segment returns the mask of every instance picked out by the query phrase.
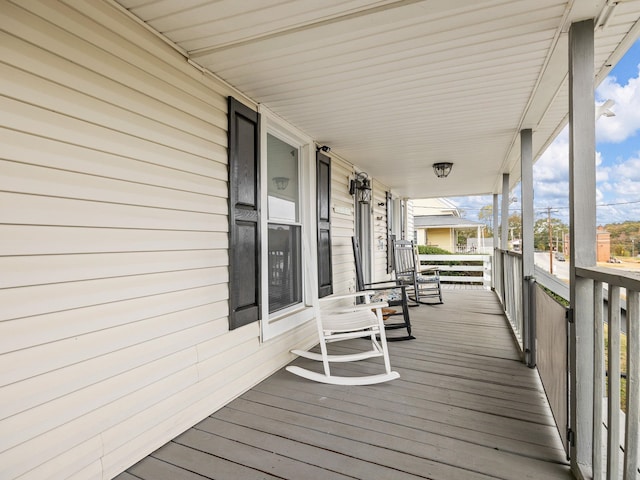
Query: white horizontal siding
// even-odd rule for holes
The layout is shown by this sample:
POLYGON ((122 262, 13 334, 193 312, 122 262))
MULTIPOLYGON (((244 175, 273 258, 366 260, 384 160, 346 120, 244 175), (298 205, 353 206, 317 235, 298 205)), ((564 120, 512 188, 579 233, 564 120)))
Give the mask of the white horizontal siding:
POLYGON ((7 353, 64 339, 78 337, 102 329, 109 329, 142 321, 149 318, 156 318, 162 315, 187 310, 214 303, 226 301, 228 296, 227 285, 217 285, 179 290, 172 292, 95 305, 87 307, 48 313, 22 319, 1 322, 0 351, 7 353), (172 307, 167 308, 165 302, 172 307))
POLYGON ((381 183, 374 179, 372 187, 372 198, 373 222, 372 220, 373 230, 373 239, 372 246, 374 254, 374 264, 372 277, 373 281, 382 281, 391 278, 387 272, 387 223, 386 192, 389 190, 381 183))
POLYGON ((415 226, 414 225, 414 205, 412 200, 408 200, 405 202, 406 216, 406 233, 404 239, 410 240, 414 239, 415 226))
POLYGON ((153 231, 153 242, 149 242, 149 232, 141 228, 121 229, 109 229, 107 236, 104 228, 66 227, 55 227, 44 225, 12 225, 0 224, 0 248, 4 254, 13 255, 57 254, 107 252, 156 251, 190 249, 206 249, 214 245, 228 247, 228 232, 163 230, 153 231), (43 242, 44 235, 48 241, 43 242))
POLYGON ((110 4, 99 2, 0 2, 0 75, 3 79, 0 129, 0 295, 0 478, 111 478, 289 361, 289 348, 311 343, 314 325, 306 325, 265 344, 260 344, 258 324, 228 331, 228 258, 226 97, 233 89, 189 66, 184 58, 110 4))
MULTIPOLYGON (((37 165, 85 175, 87 179, 92 176, 151 186, 207 195, 226 195, 226 185, 222 179, 226 179, 227 172, 225 163, 214 161, 188 162, 188 170, 178 170, 177 166, 185 168, 186 157, 182 157, 179 165, 162 165, 156 156, 139 160, 119 155, 67 143, 55 143, 46 138, 35 136, 29 133, 6 130, 0 130, 0 139, 3 145, 3 158, 19 163, 23 158, 29 158, 29 165, 37 165)), ((221 149, 221 159, 224 161, 226 153, 221 149)))
POLYGON ((209 214, 146 206, 142 206, 118 203, 119 197, 117 191, 112 191, 112 202, 103 202, 8 192, 0 194, 0 205, 7 206, 0 212, 5 222, 9 224, 25 223, 31 225, 45 225, 75 227, 82 226, 105 228, 139 228, 153 230, 225 231, 227 222, 223 206, 227 203, 222 198, 211 206, 219 212, 209 214))
MULTIPOLYGON (((0 180, 0 190, 11 191, 49 197, 62 198, 131 206, 212 214, 226 214, 222 206, 225 202, 226 184, 223 180, 208 179, 210 191, 206 193, 196 193, 180 189, 151 185, 123 179, 113 179, 82 173, 71 172, 65 169, 40 167, 21 163, 8 161, 3 167, 3 176, 0 180), (113 198, 113 191, 118 191, 118 199, 113 198)), ((28 158, 23 156, 22 161, 28 158)))
POLYGON ((97 271, 102 278, 177 271, 187 269, 222 267, 227 266, 227 251, 222 249, 210 250, 183 250, 162 252, 161 256, 156 252, 90 253, 72 256, 50 255, 43 255, 24 257, 0 257, 0 271, 9 272, 0 279, 0 288, 27 286, 34 285, 34 281, 39 285, 61 282, 69 282, 95 279, 97 271))
POLYGON ((353 197, 349 193, 349 182, 353 177, 353 166, 336 156, 332 156, 331 173, 332 178, 331 193, 331 225, 332 247, 333 288, 334 293, 343 293, 355 291, 355 268, 351 237, 355 234, 354 203, 353 197))

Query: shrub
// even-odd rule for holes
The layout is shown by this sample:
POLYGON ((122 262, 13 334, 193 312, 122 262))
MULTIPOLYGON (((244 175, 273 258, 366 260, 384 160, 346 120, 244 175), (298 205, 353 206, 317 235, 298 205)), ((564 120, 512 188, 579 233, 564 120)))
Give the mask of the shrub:
POLYGON ((448 251, 439 247, 422 245, 418 245, 418 250, 419 254, 424 255, 435 255, 450 254, 452 253, 448 251))

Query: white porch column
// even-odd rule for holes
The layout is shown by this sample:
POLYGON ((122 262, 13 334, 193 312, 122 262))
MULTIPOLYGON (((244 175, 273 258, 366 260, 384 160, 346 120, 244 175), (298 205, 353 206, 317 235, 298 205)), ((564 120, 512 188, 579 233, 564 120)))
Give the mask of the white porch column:
POLYGON ((569 139, 570 215, 570 297, 574 321, 570 326, 570 348, 571 396, 570 400, 571 424, 574 440, 571 446, 571 459, 572 469, 578 478, 582 478, 581 470, 590 473, 592 457, 593 360, 594 356, 593 323, 594 319, 593 302, 594 294, 593 281, 576 278, 575 267, 592 267, 596 265, 595 139, 594 74, 594 23, 592 19, 572 24, 569 31, 569 139))
POLYGON ((509 189, 509 173, 503 174, 502 197, 501 220, 502 220, 501 229, 501 241, 500 248, 504 250, 508 250, 508 242, 509 224, 508 220, 509 214, 510 194, 509 189))
POLYGON ((493 235, 494 249, 501 247, 500 243, 500 239, 498 235, 499 215, 499 194, 493 194, 493 207, 492 211, 493 217, 493 235))
POLYGON ((523 339, 525 354, 525 360, 528 366, 532 368, 536 365, 536 332, 535 317, 532 303, 534 299, 530 293, 530 281, 534 276, 534 213, 533 202, 534 198, 533 191, 533 160, 532 129, 521 130, 520 138, 521 148, 521 203, 522 207, 521 224, 521 237, 523 272, 522 284, 523 298, 523 339))
POLYGON ((502 293, 501 287, 498 287, 497 282, 499 278, 502 278, 501 256, 497 250, 497 249, 501 247, 498 234, 499 214, 499 207, 498 194, 493 194, 493 206, 492 210, 493 222, 493 230, 492 234, 493 238, 493 246, 492 279, 492 288, 494 289, 499 288, 502 293), (501 273, 497 273, 499 269, 501 273))

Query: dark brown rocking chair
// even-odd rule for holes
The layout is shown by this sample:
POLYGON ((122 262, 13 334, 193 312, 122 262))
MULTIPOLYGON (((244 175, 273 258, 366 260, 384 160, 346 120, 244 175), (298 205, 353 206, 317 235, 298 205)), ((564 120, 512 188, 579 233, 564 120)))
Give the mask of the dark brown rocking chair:
POLYGON ((407 336, 398 337, 392 336, 386 336, 386 342, 416 339, 411 333, 411 325, 409 316, 407 286, 395 280, 367 283, 364 282, 359 241, 354 235, 352 241, 356 271, 357 291, 370 291, 375 292, 371 299, 372 302, 385 302, 391 307, 401 307, 401 312, 391 314, 403 316, 403 322, 389 323, 385 323, 385 330, 389 330, 406 328, 407 332, 407 336))

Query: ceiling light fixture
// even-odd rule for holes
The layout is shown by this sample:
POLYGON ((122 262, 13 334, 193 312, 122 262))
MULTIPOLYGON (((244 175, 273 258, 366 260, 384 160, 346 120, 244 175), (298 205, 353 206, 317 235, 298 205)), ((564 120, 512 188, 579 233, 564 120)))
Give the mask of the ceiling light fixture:
POLYGON ((285 190, 287 187, 289 182, 289 178, 287 177, 275 177, 272 179, 275 185, 278 190, 285 190))
POLYGON ((450 173, 452 169, 453 163, 449 162, 441 162, 437 163, 434 163, 432 166, 435 173, 438 178, 446 178, 450 173))

